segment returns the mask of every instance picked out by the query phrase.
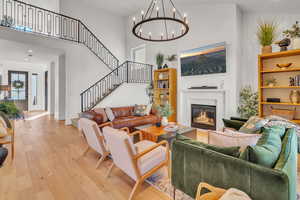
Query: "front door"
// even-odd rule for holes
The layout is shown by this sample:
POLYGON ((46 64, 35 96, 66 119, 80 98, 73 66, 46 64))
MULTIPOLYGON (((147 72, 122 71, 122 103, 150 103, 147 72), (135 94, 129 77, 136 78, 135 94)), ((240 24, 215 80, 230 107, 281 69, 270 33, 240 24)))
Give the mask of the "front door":
POLYGON ((18 108, 24 111, 27 111, 28 109, 28 72, 16 71, 8 71, 8 82, 11 87, 11 92, 10 90, 9 98, 14 101, 18 108))

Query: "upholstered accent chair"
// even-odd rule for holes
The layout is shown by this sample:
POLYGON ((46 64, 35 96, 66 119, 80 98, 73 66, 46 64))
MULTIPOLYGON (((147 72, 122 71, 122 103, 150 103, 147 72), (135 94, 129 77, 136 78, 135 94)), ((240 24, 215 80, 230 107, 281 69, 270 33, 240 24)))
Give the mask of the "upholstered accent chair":
POLYGON ((169 147, 167 142, 163 141, 159 143, 155 143, 147 140, 142 140, 134 144, 132 140, 134 135, 139 134, 141 140, 142 138, 142 134, 139 130, 130 134, 124 130, 119 130, 109 127, 103 127, 103 133, 106 140, 112 156, 113 162, 108 172, 107 177, 109 177, 109 175, 114 166, 118 167, 130 177, 137 182, 136 183, 130 195, 129 200, 132 200, 137 190, 142 183, 149 177, 155 173, 161 168, 166 166, 169 174, 169 147))
MULTIPOLYGON (((0 113, 0 134, 2 134, 2 136, 0 138, 0 146, 5 145, 10 145, 10 149, 11 151, 10 153, 12 161, 14 160, 15 152, 15 125, 13 120, 9 120, 5 114, 1 112, 0 113)), ((8 150, 4 150, 2 151, 6 151, 8 150)))
POLYGON ((103 134, 102 133, 96 122, 93 121, 86 118, 80 118, 78 123, 79 127, 79 128, 83 133, 85 137, 87 143, 87 147, 83 154, 83 156, 87 154, 88 151, 92 149, 97 152, 101 155, 101 157, 97 163, 96 168, 97 169, 100 165, 107 157, 109 155, 109 151, 107 149, 103 134))

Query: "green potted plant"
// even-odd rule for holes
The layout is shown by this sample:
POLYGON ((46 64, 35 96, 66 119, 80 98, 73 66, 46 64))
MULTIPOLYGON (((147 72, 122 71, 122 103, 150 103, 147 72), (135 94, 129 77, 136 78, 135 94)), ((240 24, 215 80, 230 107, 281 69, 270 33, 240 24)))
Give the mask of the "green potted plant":
POLYGON ((258 28, 257 35, 260 45, 261 43, 262 49, 262 54, 269 53, 273 52, 272 51, 272 46, 271 46, 276 39, 277 35, 277 24, 274 22, 269 23, 267 22, 263 22, 263 21, 258 24, 258 28))
POLYGON ((164 60, 164 55, 162 53, 158 53, 156 56, 156 62, 158 69, 162 69, 163 64, 164 60))
POLYGON ((3 19, 1 21, 0 25, 2 26, 11 27, 13 24, 13 18, 9 16, 5 15, 3 15, 3 19))
POLYGON ((168 117, 172 115, 173 113, 173 111, 170 104, 166 103, 167 104, 161 105, 156 106, 156 109, 159 116, 162 117, 161 123, 163 126, 167 126, 168 124, 168 117))
POLYGON ((283 33, 286 37, 291 38, 292 42, 292 48, 295 49, 300 49, 300 28, 299 23, 297 20, 296 22, 292 27, 292 29, 288 29, 284 31, 283 32, 283 33))
POLYGON ((7 101, 5 101, 0 103, 0 112, 4 112, 3 113, 8 116, 8 118, 12 119, 16 119, 21 117, 21 112, 13 102, 7 101))
POLYGON ((277 82, 276 78, 272 77, 269 78, 265 80, 265 85, 269 87, 274 87, 277 83, 277 82))
POLYGON ((240 93, 240 104, 238 107, 238 113, 244 118, 249 118, 252 116, 256 116, 258 113, 258 93, 253 91, 251 87, 249 86, 243 87, 240 93))

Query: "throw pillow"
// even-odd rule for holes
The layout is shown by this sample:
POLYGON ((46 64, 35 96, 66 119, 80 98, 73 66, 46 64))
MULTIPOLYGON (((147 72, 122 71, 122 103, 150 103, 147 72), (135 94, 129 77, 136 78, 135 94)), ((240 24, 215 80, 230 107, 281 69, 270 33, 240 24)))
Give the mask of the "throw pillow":
POLYGON ((108 118, 104 108, 95 108, 94 111, 99 114, 102 114, 103 119, 103 123, 107 122, 108 120, 108 118))
POLYGON ((115 117, 112 110, 110 109, 112 108, 105 108, 105 112, 109 120, 112 121, 116 118, 115 117))
POLYGON ((265 119, 255 116, 251 117, 239 130, 240 132, 249 133, 249 134, 254 133, 260 133, 262 128, 268 121, 269 120, 265 119))
POLYGON ((285 133, 285 128, 281 127, 273 127, 269 128, 263 128, 263 131, 262 136, 257 143, 257 145, 252 147, 250 146, 249 145, 241 155, 240 158, 249 161, 266 167, 273 168, 278 158, 281 151, 282 142, 281 141, 281 135, 285 133))
POLYGON ((134 110, 134 116, 145 116, 146 115, 146 111, 147 107, 146 105, 135 105, 134 110))
POLYGON ((233 147, 220 147, 208 144, 203 143, 186 137, 181 135, 179 135, 175 138, 178 140, 183 141, 186 143, 197 146, 207 149, 211 150, 224 154, 235 157, 239 157, 240 153, 239 149, 241 148, 237 146, 233 147))
POLYGON ((235 131, 229 129, 225 129, 225 131, 224 132, 216 131, 210 131, 208 135, 208 142, 209 144, 219 146, 224 147, 241 146, 240 151, 242 151, 248 146, 252 146, 256 145, 257 141, 260 139, 261 135, 262 134, 248 134, 235 131))
POLYGON ((152 104, 148 104, 146 108, 145 113, 146 115, 150 115, 152 107, 152 104))

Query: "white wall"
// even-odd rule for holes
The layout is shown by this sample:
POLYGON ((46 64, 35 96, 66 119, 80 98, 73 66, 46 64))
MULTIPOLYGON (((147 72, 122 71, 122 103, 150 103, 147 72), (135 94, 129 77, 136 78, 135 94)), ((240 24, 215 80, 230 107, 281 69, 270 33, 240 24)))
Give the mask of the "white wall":
POLYGON ((2 76, 2 84, 7 85, 8 83, 8 71, 21 71, 28 72, 28 109, 29 111, 36 110, 44 110, 45 108, 45 86, 44 81, 45 83, 45 78, 44 74, 47 70, 48 66, 44 65, 39 65, 27 63, 14 62, 10 61, 6 61, 0 60, 0 73, 2 76), (33 73, 38 74, 38 90, 37 95, 38 93, 37 104, 33 106, 32 87, 32 75, 33 73))
MULTIPOLYGON (((265 14, 257 13, 244 13, 243 16, 242 27, 243 31, 242 36, 243 41, 242 45, 243 49, 242 62, 240 67, 242 68, 242 85, 250 85, 257 90, 258 84, 258 79, 257 72, 258 70, 257 57, 260 53, 261 48, 257 40, 256 34, 258 21, 262 19, 271 21, 274 20, 278 23, 280 32, 278 40, 283 39, 282 31, 291 27, 297 20, 300 21, 300 14, 295 14, 281 13, 275 12, 277 13, 269 13, 265 14)), ((273 45, 273 51, 279 51, 279 47, 277 45, 273 45)))
POLYGON ((59 1, 61 0, 41 0, 43 1, 39 0, 20 0, 22 1, 29 4, 33 5, 49 10, 56 12, 59 12, 59 1))
MULTIPOLYGON (((224 89, 226 90, 226 116, 236 115, 237 104, 238 100, 237 95, 237 78, 239 58, 239 48, 240 40, 238 36, 239 30, 238 24, 240 24, 239 18, 240 16, 240 12, 237 6, 233 4, 210 4, 196 3, 192 5, 179 4, 178 6, 182 11, 187 13, 191 20, 190 31, 184 38, 174 41, 162 43, 163 42, 158 43, 144 42, 134 37, 131 32, 132 24, 132 16, 128 17, 127 30, 127 57, 131 49, 144 43, 146 44, 146 55, 147 63, 154 64, 155 66, 155 55, 159 52, 169 55, 174 53, 179 55, 183 51, 225 41, 227 44, 227 73, 223 74, 185 77, 181 77, 179 65, 177 62, 177 66, 172 66, 178 69, 178 98, 180 95, 180 90, 191 86, 212 85, 224 85, 224 89)), ((180 103, 180 99, 178 99, 178 116, 180 120, 180 113, 184 112, 180 103)), ((151 34, 155 34, 155 30, 153 30, 151 34)))

